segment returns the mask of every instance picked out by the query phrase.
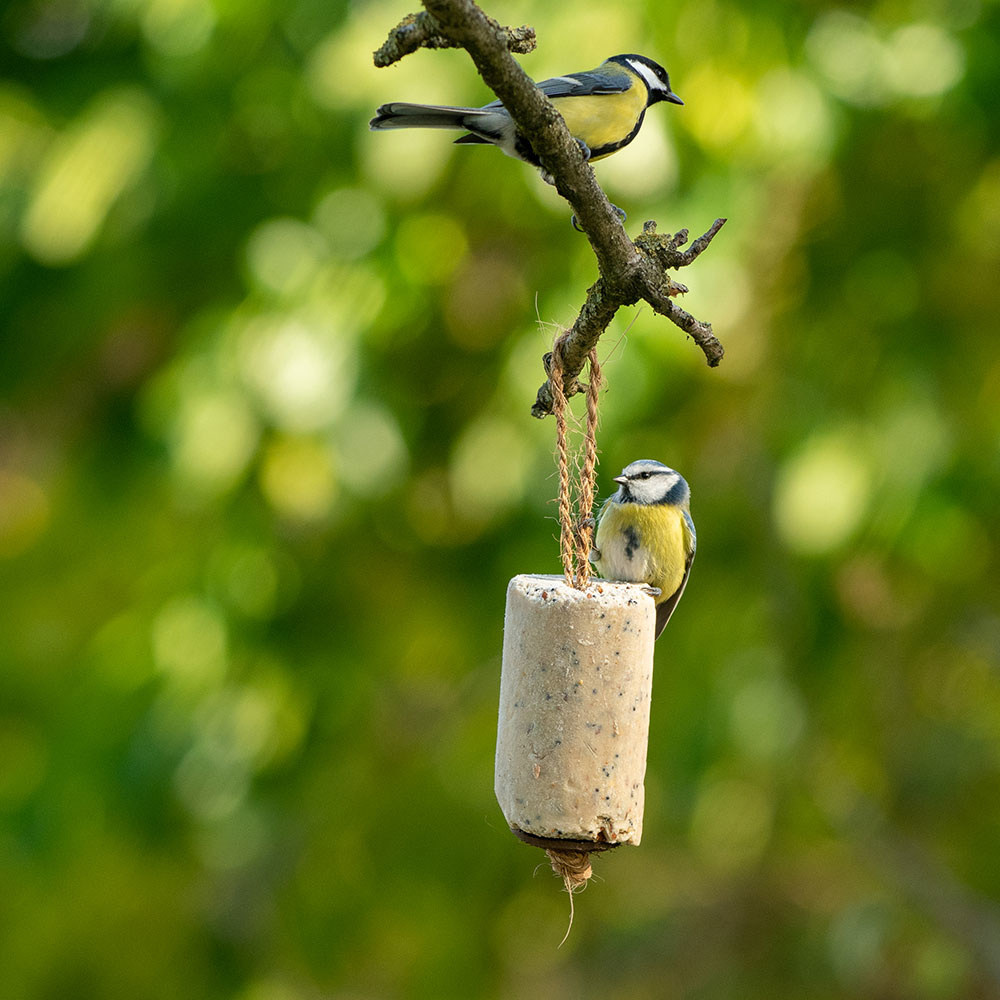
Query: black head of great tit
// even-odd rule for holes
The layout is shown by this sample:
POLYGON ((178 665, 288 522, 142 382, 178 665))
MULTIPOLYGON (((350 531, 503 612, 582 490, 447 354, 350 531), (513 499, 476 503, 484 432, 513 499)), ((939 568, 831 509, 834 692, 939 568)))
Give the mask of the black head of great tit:
MULTIPOLYGON (((679 105, 684 102, 672 91, 667 71, 655 61, 638 54, 622 54, 611 57, 595 69, 547 79, 536 85, 553 102, 587 159, 596 160, 607 156, 629 144, 637 135, 649 106, 664 100, 679 105)), ((493 144, 509 155, 540 168, 539 160, 527 139, 518 131, 509 113, 499 100, 477 108, 398 103, 383 104, 369 124, 372 130, 403 128, 435 128, 464 130, 468 133, 455 141, 460 144, 493 144)), ((542 176, 550 184, 553 180, 543 169, 542 176)))

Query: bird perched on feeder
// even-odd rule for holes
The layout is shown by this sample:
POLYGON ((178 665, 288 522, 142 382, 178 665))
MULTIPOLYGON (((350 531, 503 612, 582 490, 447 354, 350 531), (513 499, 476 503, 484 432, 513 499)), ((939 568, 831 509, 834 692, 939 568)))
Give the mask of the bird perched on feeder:
MULTIPOLYGON (((637 54, 623 54, 610 57, 596 69, 548 79, 536 84, 561 113, 571 134, 588 160, 601 159, 628 145, 639 132, 647 107, 662 100, 680 105, 684 102, 672 92, 667 71, 651 59, 637 54)), ((551 184, 554 180, 544 169, 529 142, 517 129, 509 113, 499 100, 477 108, 427 105, 396 102, 382 105, 370 123, 371 130, 403 128, 437 128, 466 130, 468 134, 454 140, 459 144, 493 144, 507 154, 540 168, 544 180, 551 184)))
POLYGON ((690 490, 687 482, 679 473, 657 461, 646 459, 630 463, 614 481, 620 487, 602 506, 599 514, 595 542, 589 559, 601 575, 609 580, 647 584, 654 597, 656 605, 656 638, 661 634, 683 593, 696 551, 696 530, 689 510, 690 490))

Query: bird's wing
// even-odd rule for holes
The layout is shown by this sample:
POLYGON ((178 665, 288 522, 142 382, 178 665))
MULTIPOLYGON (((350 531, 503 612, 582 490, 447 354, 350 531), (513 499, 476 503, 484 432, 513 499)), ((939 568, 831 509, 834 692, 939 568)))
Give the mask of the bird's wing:
POLYGON ((691 551, 691 558, 692 560, 697 546, 697 535, 694 523, 688 510, 683 510, 684 525, 688 535, 687 541, 691 551))
MULTIPOLYGON (((612 71, 600 68, 593 70, 569 74, 544 80, 535 84, 549 98, 621 93, 628 90, 632 85, 632 80, 622 70, 612 71)), ((490 108, 501 106, 501 101, 496 101, 483 107, 490 108)))
POLYGON ((684 575, 678 588, 669 598, 656 606, 656 629, 654 638, 658 638, 667 624, 686 587, 695 554, 692 550, 686 562, 684 575))
POLYGON ((606 70, 602 67, 594 70, 570 74, 541 81, 537 86, 550 98, 596 94, 610 94, 624 92, 632 87, 632 79, 619 68, 613 71, 606 70))
POLYGON ((694 523, 688 512, 684 510, 683 515, 689 549, 685 564, 684 574, 680 584, 675 592, 668 598, 656 606, 656 629, 654 638, 658 638, 667 624, 685 589, 696 552, 697 538, 694 523))

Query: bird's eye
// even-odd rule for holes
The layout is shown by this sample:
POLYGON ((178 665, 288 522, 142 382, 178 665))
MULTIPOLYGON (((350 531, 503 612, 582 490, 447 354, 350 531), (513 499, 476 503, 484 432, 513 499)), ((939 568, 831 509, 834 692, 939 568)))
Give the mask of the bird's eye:
POLYGON ((647 471, 640 473, 639 478, 645 480, 649 480, 651 473, 647 471))

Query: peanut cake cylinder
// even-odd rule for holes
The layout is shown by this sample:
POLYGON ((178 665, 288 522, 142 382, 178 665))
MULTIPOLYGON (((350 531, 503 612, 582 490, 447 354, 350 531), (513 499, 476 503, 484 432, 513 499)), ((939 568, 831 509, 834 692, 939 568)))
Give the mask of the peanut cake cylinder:
POLYGON ((655 604, 641 585, 593 581, 584 592, 571 588, 562 576, 520 575, 511 580, 507 589, 495 775, 495 794, 510 828, 523 839, 587 842, 603 847, 623 843, 639 844, 641 838, 655 631, 655 604))

